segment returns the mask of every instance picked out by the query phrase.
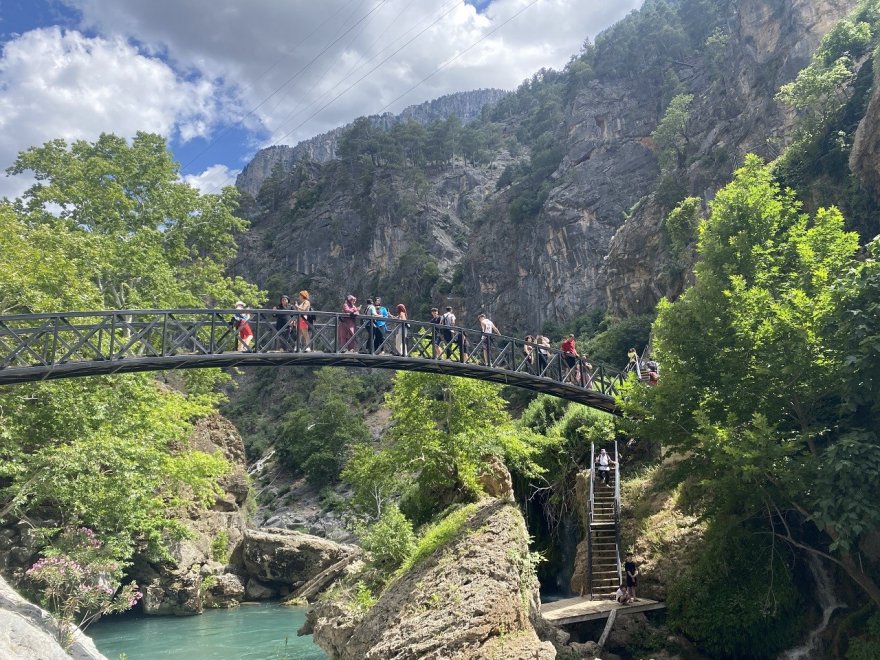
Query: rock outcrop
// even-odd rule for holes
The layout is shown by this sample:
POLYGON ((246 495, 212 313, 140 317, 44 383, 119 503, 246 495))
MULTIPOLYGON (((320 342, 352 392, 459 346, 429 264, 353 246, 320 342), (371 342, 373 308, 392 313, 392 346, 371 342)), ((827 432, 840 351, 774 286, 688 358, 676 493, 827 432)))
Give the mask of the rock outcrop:
POLYGON ((65 651, 58 641, 58 624, 48 612, 22 598, 4 579, 0 576, 0 657, 6 660, 68 660, 72 657, 76 660, 107 660, 99 653, 92 640, 78 630, 74 631, 73 641, 69 652, 65 651))
POLYGON ((873 93, 864 117, 857 128, 850 156, 849 164, 850 168, 855 175, 871 193, 875 201, 880 202, 880 70, 874 72, 874 78, 873 93))
MULTIPOLYGON (((278 168, 287 172, 297 163, 305 160, 316 163, 325 163, 335 158, 340 140, 350 124, 302 141, 294 146, 276 145, 260 150, 237 177, 235 186, 256 198, 264 181, 278 168)), ((454 93, 420 104, 407 107, 396 116, 389 113, 370 117, 373 124, 379 127, 388 128, 401 121, 412 120, 425 125, 437 119, 444 119, 455 114, 464 125, 479 116, 484 106, 495 102, 508 93, 497 89, 481 89, 454 93)))
POLYGON ((537 583, 529 562, 528 536, 522 516, 512 502, 487 498, 477 506, 454 539, 392 582, 365 614, 341 599, 319 600, 311 609, 309 623, 314 631, 314 639, 334 659, 418 658, 475 659, 481 658, 530 659, 551 659, 557 657, 552 643, 539 640, 534 623, 538 617, 537 583))
POLYGON ((358 552, 358 548, 338 544, 329 540, 285 529, 270 528, 257 530, 246 530, 242 546, 242 563, 249 578, 247 587, 251 599, 261 599, 279 595, 285 595, 302 586, 336 563, 358 552))

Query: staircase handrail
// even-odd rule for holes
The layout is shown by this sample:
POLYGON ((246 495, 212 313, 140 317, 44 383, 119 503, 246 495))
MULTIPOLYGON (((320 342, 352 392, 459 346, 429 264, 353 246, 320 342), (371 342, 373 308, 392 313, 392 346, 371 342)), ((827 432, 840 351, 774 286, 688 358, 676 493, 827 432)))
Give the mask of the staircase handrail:
POLYGON ((618 443, 616 438, 614 442, 615 462, 614 468, 615 486, 613 512, 614 512, 615 532, 616 537, 615 542, 616 548, 617 570, 619 583, 622 582, 622 570, 620 558, 620 477, 618 443))
POLYGON ((588 582, 591 600, 593 595, 593 588, 592 569, 593 565, 592 534, 592 529, 594 506, 594 496, 595 468, 595 445, 591 441, 591 453, 590 472, 589 491, 588 514, 588 523, 586 532, 588 545, 588 582))

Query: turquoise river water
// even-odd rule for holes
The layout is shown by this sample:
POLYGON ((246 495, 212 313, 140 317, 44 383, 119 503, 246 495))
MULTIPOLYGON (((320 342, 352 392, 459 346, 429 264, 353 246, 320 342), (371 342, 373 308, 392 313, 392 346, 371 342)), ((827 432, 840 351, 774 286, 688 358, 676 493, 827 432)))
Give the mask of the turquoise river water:
POLYGON ((311 636, 297 637, 296 632, 305 620, 305 610, 301 608, 283 607, 276 604, 244 605, 228 610, 206 610, 202 615, 185 617, 149 617, 137 614, 125 615, 104 619, 89 627, 87 633, 94 641, 98 649, 110 660, 117 660, 123 653, 128 660, 179 659, 196 660, 326 660, 326 654, 313 643, 311 636))

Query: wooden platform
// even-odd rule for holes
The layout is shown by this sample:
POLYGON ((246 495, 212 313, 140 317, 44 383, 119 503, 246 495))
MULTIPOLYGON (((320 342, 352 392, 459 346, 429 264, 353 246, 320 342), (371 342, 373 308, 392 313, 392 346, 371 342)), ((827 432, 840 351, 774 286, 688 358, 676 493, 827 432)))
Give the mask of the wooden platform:
POLYGON ((564 625, 608 617, 612 610, 617 610, 617 616, 665 608, 665 603, 641 598, 634 603, 625 605, 618 603, 614 600, 591 600, 587 598, 576 597, 548 603, 541 605, 541 613, 546 620, 556 625, 564 625))

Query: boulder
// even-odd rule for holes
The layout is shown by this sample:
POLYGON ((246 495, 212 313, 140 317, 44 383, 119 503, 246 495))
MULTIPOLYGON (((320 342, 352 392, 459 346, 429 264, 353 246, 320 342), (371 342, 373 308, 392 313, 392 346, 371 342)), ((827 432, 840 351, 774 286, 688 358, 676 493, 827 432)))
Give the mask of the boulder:
POLYGON ((105 656, 98 652, 92 640, 78 630, 74 630, 72 646, 67 653, 58 642, 58 624, 50 614, 41 608, 25 600, 0 576, 0 657, 9 660, 68 660, 72 657, 76 660, 106 660, 105 656))
POLYGON ((270 585, 266 584, 255 578, 250 578, 245 589, 245 597, 249 600, 267 600, 276 597, 278 594, 277 590, 270 585))
POLYGON ((245 598, 245 582, 240 576, 229 573, 224 573, 216 576, 210 576, 203 581, 203 603, 206 608, 229 608, 238 606, 245 598))
POLYGON ((191 572, 184 575, 169 573, 157 574, 152 580, 140 582, 143 593, 142 605, 144 613, 150 615, 168 615, 183 616, 199 614, 203 611, 203 606, 201 590, 202 576, 197 572, 191 572))
POLYGON ((514 499, 512 479, 509 471, 501 459, 496 456, 484 457, 483 466, 483 473, 478 477, 478 481, 487 495, 497 498, 510 500, 514 499))
POLYGON ((356 548, 341 545, 323 538, 288 530, 270 528, 258 530, 245 530, 242 548, 242 558, 245 569, 248 575, 265 583, 273 583, 279 586, 284 585, 295 589, 301 586, 335 563, 355 552, 356 548))
POLYGON ((352 604, 345 593, 332 600, 321 599, 313 605, 308 626, 314 629, 314 639, 331 657, 340 659, 421 658, 467 659, 490 658, 551 660, 557 655, 551 642, 540 640, 532 621, 538 616, 537 582, 529 565, 528 535, 522 516, 514 504, 504 500, 486 498, 475 508, 454 539, 392 582, 366 613, 352 604))

